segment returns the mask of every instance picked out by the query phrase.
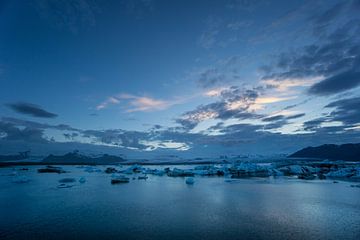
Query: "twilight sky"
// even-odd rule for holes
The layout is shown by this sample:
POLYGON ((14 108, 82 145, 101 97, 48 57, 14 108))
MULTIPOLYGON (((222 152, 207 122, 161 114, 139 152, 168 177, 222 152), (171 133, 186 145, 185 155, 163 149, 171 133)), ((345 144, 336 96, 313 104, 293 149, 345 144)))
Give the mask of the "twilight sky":
POLYGON ((107 152, 129 155, 174 154, 188 156, 217 156, 221 154, 268 153, 287 153, 309 145, 328 143, 360 142, 360 1, 311 0, 307 1, 233 0, 199 1, 134 0, 130 1, 71 0, 67 1, 47 0, 22 1, 18 0, 2 0, 0 7, 0 154, 30 149, 35 153, 69 151, 76 149, 93 152, 107 152))

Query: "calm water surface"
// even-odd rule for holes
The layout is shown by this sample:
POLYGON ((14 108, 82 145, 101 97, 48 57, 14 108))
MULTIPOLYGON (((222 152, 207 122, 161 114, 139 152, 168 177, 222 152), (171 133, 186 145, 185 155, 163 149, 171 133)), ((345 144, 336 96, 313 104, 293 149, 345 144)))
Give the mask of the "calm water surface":
POLYGON ((0 239, 156 239, 331 239, 360 239, 360 188, 352 188, 350 182, 340 182, 335 184, 331 181, 303 181, 295 179, 248 179, 226 182, 221 178, 196 177, 194 186, 186 185, 183 178, 175 178, 152 176, 147 180, 132 180, 129 184, 110 185, 111 176, 104 173, 87 173, 78 167, 64 166, 63 168, 72 172, 64 174, 39 174, 35 171, 40 167, 29 167, 29 171, 18 171, 22 175, 26 175, 32 181, 23 184, 13 183, 14 176, 7 176, 14 170, 10 168, 0 168, 0 239), (84 184, 77 183, 72 188, 58 189, 58 180, 66 177, 87 178, 84 184))

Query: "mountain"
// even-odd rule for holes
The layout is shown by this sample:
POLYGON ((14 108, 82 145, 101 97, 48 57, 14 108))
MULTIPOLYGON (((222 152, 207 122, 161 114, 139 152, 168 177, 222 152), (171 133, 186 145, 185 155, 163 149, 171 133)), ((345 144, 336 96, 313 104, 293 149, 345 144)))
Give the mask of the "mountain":
POLYGON ((7 155, 0 155, 0 161, 13 161, 24 160, 29 158, 29 155, 30 151, 26 151, 24 152, 19 152, 19 154, 7 155))
POLYGON ((360 143, 356 143, 358 144, 345 144, 339 145, 331 144, 327 144, 316 147, 310 147, 304 148, 288 156, 288 157, 295 158, 318 158, 334 160, 358 161, 360 161, 360 143))
POLYGON ((121 157, 105 154, 101 156, 96 157, 92 157, 80 154, 76 151, 62 155, 53 155, 51 154, 43 159, 42 162, 48 164, 113 164, 120 163, 126 161, 126 160, 121 157))

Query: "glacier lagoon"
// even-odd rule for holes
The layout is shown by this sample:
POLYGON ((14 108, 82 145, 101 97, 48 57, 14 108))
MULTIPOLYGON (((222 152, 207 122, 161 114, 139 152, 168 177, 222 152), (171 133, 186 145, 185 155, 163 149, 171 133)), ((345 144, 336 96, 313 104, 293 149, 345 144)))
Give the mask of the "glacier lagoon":
MULTIPOLYGON (((0 239, 7 239, 168 239, 345 239, 360 239, 360 188, 351 186, 352 182, 327 180, 302 180, 290 177, 266 178, 232 179, 224 177, 194 177, 194 184, 186 184, 186 178, 148 175, 148 179, 137 179, 136 175, 129 175, 130 183, 110 185, 112 175, 104 173, 106 166, 97 167, 102 171, 88 172, 78 166, 61 166, 67 173, 38 173, 39 166, 29 166, 27 171, 21 171, 21 167, 11 168, 12 167, 0 168, 0 239), (74 178, 76 182, 69 182, 66 188, 59 188, 60 181, 65 178, 74 178)), ((155 168, 163 168, 166 166, 151 166, 155 168)))

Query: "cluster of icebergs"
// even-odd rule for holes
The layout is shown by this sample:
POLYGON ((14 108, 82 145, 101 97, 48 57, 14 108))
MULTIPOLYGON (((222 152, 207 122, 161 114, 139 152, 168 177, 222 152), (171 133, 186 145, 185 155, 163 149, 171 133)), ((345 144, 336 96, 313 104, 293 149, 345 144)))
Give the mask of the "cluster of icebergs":
MULTIPOLYGON (((317 179, 338 179, 354 181, 360 181, 360 162, 330 161, 300 161, 288 160, 286 161, 279 161, 271 163, 237 162, 230 164, 217 164, 197 165, 189 166, 184 170, 184 166, 180 167, 151 167, 136 164, 128 166, 124 165, 122 166, 116 165, 106 168, 95 166, 79 166, 83 171, 89 173, 102 173, 111 174, 111 183, 113 184, 130 182, 130 179, 135 180, 146 180, 149 175, 175 177, 181 177, 185 178, 185 183, 191 185, 195 183, 194 176, 213 176, 231 178, 243 178, 260 177, 260 178, 284 176, 296 177, 300 179, 310 180, 317 179)), ((59 188, 71 187, 74 182, 84 183, 87 180, 83 177, 77 180, 70 178, 65 178, 59 181, 59 188)), ((38 169, 38 173, 57 173, 59 174, 67 172, 60 167, 47 166, 38 169)), ((14 183, 25 183, 31 181, 26 177, 13 172, 12 174, 14 183)), ((24 168, 19 170, 29 170, 24 168)))
POLYGON ((302 162, 286 162, 281 162, 269 163, 265 164, 248 162, 239 162, 232 164, 227 164, 199 165, 192 168, 188 168, 184 169, 176 167, 173 168, 167 167, 161 169, 153 168, 148 168, 138 165, 133 165, 129 167, 122 168, 118 170, 114 167, 107 168, 105 172, 109 173, 132 174, 136 173, 145 175, 152 175, 161 176, 165 175, 169 177, 185 177, 193 180, 186 181, 194 183, 193 176, 223 176, 233 178, 267 177, 274 176, 274 177, 283 176, 291 176, 306 180, 321 179, 344 179, 356 181, 360 180, 360 163, 355 163, 338 161, 332 162, 326 161, 310 162, 312 161, 302 162))

